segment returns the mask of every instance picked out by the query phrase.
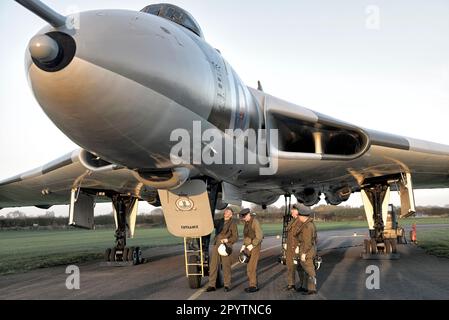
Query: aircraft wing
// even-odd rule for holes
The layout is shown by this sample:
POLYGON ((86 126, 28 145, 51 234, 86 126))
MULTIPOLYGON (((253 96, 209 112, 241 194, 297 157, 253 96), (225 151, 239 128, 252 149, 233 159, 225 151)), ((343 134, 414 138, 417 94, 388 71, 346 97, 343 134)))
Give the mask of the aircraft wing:
MULTIPOLYGON (((154 196, 156 191, 144 188, 133 175, 131 170, 122 168, 118 166, 105 163, 94 163, 95 158, 91 157, 90 162, 86 161, 86 154, 93 156, 82 149, 78 149, 55 160, 43 166, 0 182, 0 208, 9 207, 35 206, 43 208, 47 208, 53 205, 70 204, 70 199, 71 189, 81 187, 85 190, 98 191, 102 192, 109 191, 119 192, 125 194, 129 193, 147 200, 154 196), (98 170, 93 167, 96 166, 101 169, 98 170)), ((99 197, 97 202, 105 202, 110 201, 110 199, 99 197)))
MULTIPOLYGON (((288 193, 296 195, 304 199, 311 199, 309 203, 314 203, 322 192, 329 198, 335 198, 335 194, 361 191, 365 185, 375 181, 384 182, 397 180, 398 176, 411 175, 413 189, 449 188, 449 146, 360 127, 285 101, 261 92, 251 89, 264 111, 267 129, 277 129, 279 145, 269 144, 271 157, 276 157, 274 174, 258 177, 243 174, 239 177, 246 183, 232 194, 240 197, 244 200, 264 204, 269 204, 277 200, 276 196, 288 193)), ((392 190, 398 189, 393 182, 392 190)))

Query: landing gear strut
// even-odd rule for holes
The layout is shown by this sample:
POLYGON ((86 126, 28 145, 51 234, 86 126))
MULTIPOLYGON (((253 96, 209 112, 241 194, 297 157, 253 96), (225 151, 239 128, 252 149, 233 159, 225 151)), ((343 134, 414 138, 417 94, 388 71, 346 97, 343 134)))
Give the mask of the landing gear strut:
POLYGON ((106 249, 105 254, 105 261, 110 262, 132 262, 135 266, 144 262, 144 261, 140 247, 127 247, 126 242, 127 236, 132 234, 135 222, 135 216, 137 212, 137 200, 136 198, 119 195, 113 195, 112 200, 114 211, 116 224, 115 239, 115 247, 106 249))
POLYGON ((385 226, 387 218, 387 213, 390 194, 390 186, 387 184, 378 183, 364 188, 362 191, 362 196, 369 226, 370 239, 364 239, 364 252, 361 256, 365 259, 377 259, 381 258, 392 259, 400 258, 397 252, 397 238, 390 238, 385 231, 385 226))

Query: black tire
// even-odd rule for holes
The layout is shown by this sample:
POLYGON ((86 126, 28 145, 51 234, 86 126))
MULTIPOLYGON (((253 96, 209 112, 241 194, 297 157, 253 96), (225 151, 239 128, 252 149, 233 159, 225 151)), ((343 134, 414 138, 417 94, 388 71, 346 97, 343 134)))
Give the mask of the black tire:
POLYGON ((123 260, 124 261, 126 262, 130 260, 128 258, 129 252, 129 248, 127 247, 125 247, 123 251, 123 256, 122 254, 123 260))
POLYGON ((115 262, 116 260, 116 248, 112 248, 111 251, 110 256, 110 260, 111 262, 115 262))
POLYGON ((105 251, 104 258, 106 262, 109 262, 110 260, 111 252, 111 248, 107 248, 105 251))
POLYGON ((370 244, 370 240, 366 239, 364 241, 364 246, 365 252, 366 254, 370 254, 371 253, 370 244))
POLYGON ((384 241, 385 249, 385 253, 387 254, 391 254, 392 249, 391 240, 389 239, 385 239, 384 241))
POLYGON ((128 247, 128 254, 127 261, 128 261, 132 262, 133 260, 133 253, 135 248, 134 247, 130 247, 129 249, 128 247))
POLYGON ((393 254, 397 253, 397 244, 396 239, 391 239, 390 241, 392 250, 391 250, 393 254))
MULTIPOLYGON (((201 287, 201 282, 202 278, 201 275, 189 275, 188 278, 189 287, 192 289, 197 289, 201 287)), ((194 266, 188 266, 189 273, 200 273, 201 269, 200 270, 200 266, 192 265, 194 266)), ((191 255, 193 256, 189 256, 188 261, 189 265, 191 263, 198 263, 199 261, 199 257, 195 256, 191 255)))
POLYGON ((371 253, 373 254, 377 254, 378 252, 377 247, 377 243, 376 239, 371 239, 370 242, 371 253))
POLYGON ((133 265, 138 265, 142 263, 142 253, 139 247, 136 247, 133 251, 133 265))

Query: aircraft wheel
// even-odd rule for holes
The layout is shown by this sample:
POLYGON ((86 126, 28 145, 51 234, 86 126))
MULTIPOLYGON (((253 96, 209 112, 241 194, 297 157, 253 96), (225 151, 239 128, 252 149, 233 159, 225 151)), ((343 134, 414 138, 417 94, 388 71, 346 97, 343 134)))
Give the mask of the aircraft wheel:
POLYGON ((133 258, 132 256, 133 265, 137 265, 142 263, 142 253, 139 247, 136 247, 133 251, 133 258))
POLYGON ((377 245, 377 241, 375 239, 371 239, 370 241, 371 247, 370 245, 371 249, 371 253, 373 254, 377 254, 378 252, 377 245))
POLYGON ((391 240, 389 239, 385 239, 384 241, 385 249, 385 253, 387 254, 391 254, 392 249, 391 240))
POLYGON ((123 251, 123 261, 129 261, 128 257, 129 255, 129 248, 127 247, 125 247, 123 251))
POLYGON ((116 248, 112 248, 110 254, 110 260, 108 261, 115 262, 116 260, 116 248))
MULTIPOLYGON (((192 289, 196 289, 200 288, 202 279, 201 275, 189 275, 188 278, 189 287, 192 289)), ((189 265, 188 268, 189 273, 200 273, 201 270, 199 265, 189 265)), ((192 255, 193 256, 189 256, 188 261, 189 264, 194 264, 199 263, 199 257, 192 255)))
POLYGON ((109 262, 110 261, 111 249, 112 248, 107 248, 105 251, 104 257, 105 261, 109 262))
POLYGON ((133 261, 133 253, 135 248, 134 247, 130 247, 129 249, 128 247, 128 252, 127 261, 133 261))

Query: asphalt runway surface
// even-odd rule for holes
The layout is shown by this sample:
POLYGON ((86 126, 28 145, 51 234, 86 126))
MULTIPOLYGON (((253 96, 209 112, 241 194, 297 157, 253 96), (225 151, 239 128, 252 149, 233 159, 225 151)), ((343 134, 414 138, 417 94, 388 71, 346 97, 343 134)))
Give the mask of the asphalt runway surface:
MULTIPOLYGON (((248 294, 243 289, 247 287, 246 266, 237 262, 237 255, 240 243, 234 246, 231 291, 226 293, 221 289, 208 293, 204 291, 207 286, 207 278, 203 279, 202 289, 190 289, 185 276, 183 246, 161 247, 145 250, 143 254, 149 261, 143 265, 120 267, 104 266, 104 263, 92 262, 78 265, 80 269, 80 290, 70 290, 66 289, 66 267, 56 267, 37 270, 22 274, 0 276, 0 299, 119 299, 234 300, 260 300, 323 299, 449 299, 449 259, 435 257, 427 254, 414 244, 398 245, 398 251, 401 256, 399 260, 363 260, 360 256, 363 249, 362 244, 368 233, 366 229, 349 229, 351 230, 323 231, 318 233, 318 248, 324 262, 317 275, 318 294, 313 296, 304 296, 294 291, 286 291, 286 267, 277 262, 280 251, 280 240, 275 237, 268 237, 264 239, 258 270, 259 292, 248 294), (377 266, 380 272, 380 289, 367 289, 366 282, 371 273, 367 274, 367 267, 372 265, 377 266)), ((432 226, 420 226, 420 228, 432 228, 432 226)))

